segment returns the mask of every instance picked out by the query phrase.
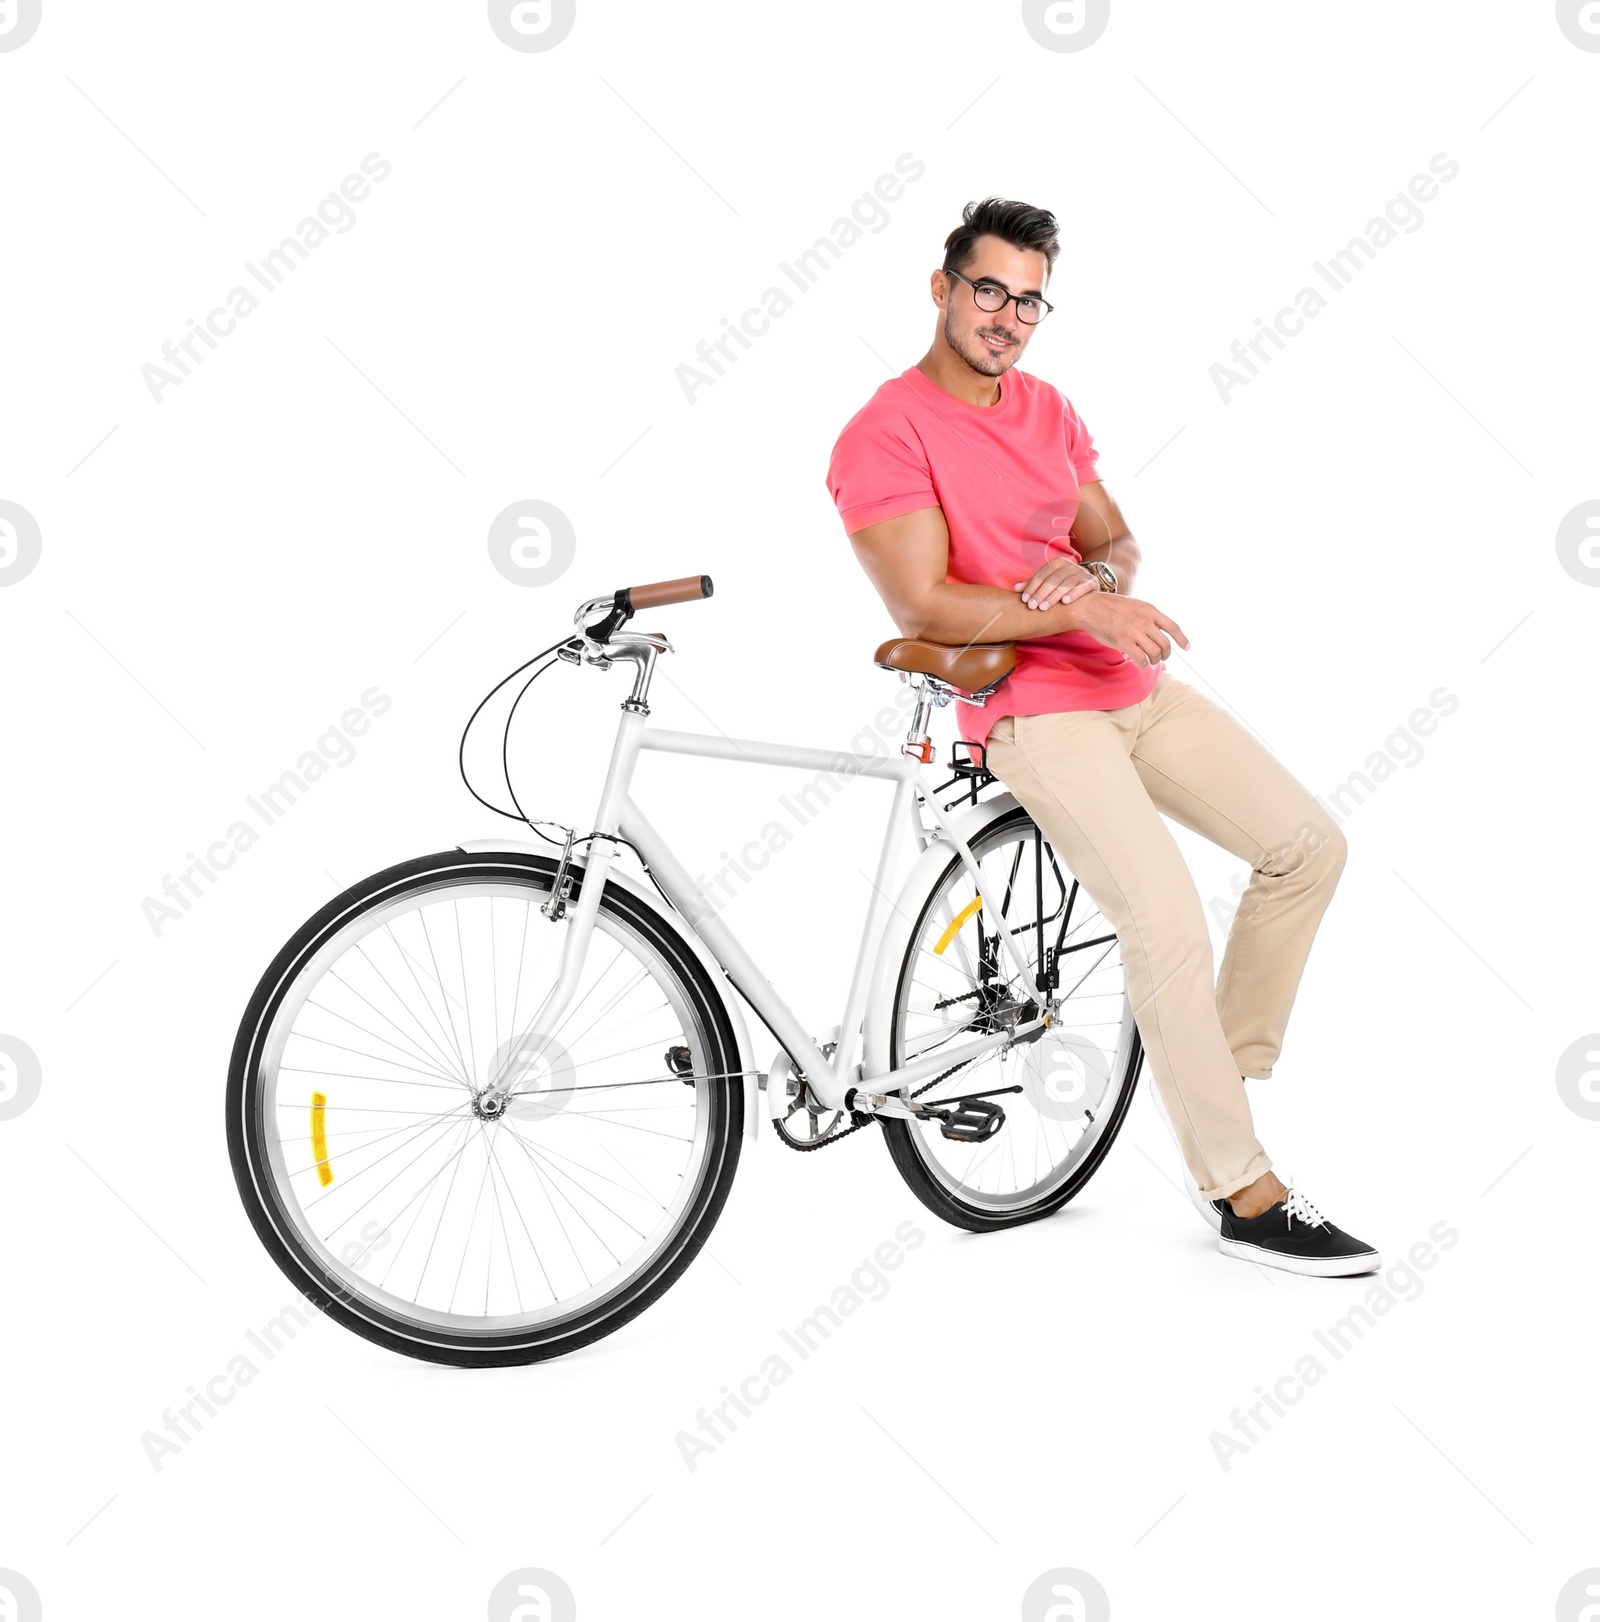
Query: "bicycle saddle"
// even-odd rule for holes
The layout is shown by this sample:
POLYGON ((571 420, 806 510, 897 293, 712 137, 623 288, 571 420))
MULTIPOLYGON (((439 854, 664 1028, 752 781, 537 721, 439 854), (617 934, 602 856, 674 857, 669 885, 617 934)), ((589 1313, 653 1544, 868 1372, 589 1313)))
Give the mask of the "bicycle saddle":
POLYGON ((913 638, 895 638, 883 643, 874 653, 874 663, 880 667, 910 674, 929 675, 965 692, 976 692, 995 685, 1012 671, 1017 660, 1013 644, 974 645, 965 647, 951 646, 913 638))

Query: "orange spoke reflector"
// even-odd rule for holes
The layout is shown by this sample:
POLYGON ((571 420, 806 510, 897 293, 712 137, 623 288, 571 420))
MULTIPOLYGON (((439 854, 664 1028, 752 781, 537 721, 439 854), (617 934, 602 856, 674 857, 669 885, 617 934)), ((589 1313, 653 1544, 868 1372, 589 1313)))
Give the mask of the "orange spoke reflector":
POLYGON ((320 1092, 313 1092, 311 1107, 311 1136, 313 1153, 320 1184, 326 1188, 334 1179, 328 1154, 325 1122, 326 1096, 320 1092))
POLYGON ((936 954, 942 954, 954 939, 966 921, 974 915, 982 906, 982 897, 980 896, 968 903, 944 931, 933 949, 936 954))

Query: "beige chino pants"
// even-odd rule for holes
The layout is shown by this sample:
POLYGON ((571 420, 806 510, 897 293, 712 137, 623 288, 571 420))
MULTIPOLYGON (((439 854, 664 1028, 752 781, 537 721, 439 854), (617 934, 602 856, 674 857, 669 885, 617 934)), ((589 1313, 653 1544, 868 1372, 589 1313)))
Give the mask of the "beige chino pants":
POLYGON ((1132 1007, 1169 1122, 1200 1192, 1209 1199, 1238 1191, 1270 1169, 1272 1163, 1255 1136, 1242 1077, 1270 1077, 1312 942, 1345 863, 1348 845, 1330 816, 1258 740, 1208 697, 1163 670, 1149 696, 1129 707, 1000 718, 988 737, 987 765, 1028 811, 1117 934, 1132 1007), (1215 985, 1211 945, 1201 899, 1163 814, 1249 862, 1252 876, 1238 904, 1215 985))

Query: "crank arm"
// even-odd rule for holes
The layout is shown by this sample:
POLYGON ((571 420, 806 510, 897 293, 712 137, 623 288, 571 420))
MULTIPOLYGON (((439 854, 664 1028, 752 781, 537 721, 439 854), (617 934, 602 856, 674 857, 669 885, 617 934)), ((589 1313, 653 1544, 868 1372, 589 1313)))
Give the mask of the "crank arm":
POLYGON ((855 1088, 849 1096, 848 1108, 863 1113, 897 1119, 920 1121, 942 1118, 938 1106, 957 1106, 970 1099, 983 1098, 1024 1091, 1021 1085, 1012 1085, 978 1093, 968 1094, 937 1100, 933 1108, 905 1099, 897 1094, 871 1093, 855 1088))

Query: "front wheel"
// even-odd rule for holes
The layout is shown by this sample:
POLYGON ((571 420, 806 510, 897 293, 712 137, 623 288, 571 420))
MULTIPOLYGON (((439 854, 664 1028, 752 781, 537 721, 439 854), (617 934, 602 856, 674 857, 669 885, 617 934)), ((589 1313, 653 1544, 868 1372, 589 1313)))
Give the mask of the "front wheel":
POLYGON ((571 1351, 616 1330, 658 1298, 691 1262, 725 1203, 738 1162, 744 1109, 737 1045, 722 999, 698 961, 661 914, 615 885, 605 889, 579 984, 548 1041, 526 1044, 528 1026, 556 977, 571 921, 546 916, 555 863, 538 855, 449 852, 405 862, 361 882, 322 909, 284 947, 256 989, 237 1035, 227 1090, 227 1138, 237 1185, 253 1226, 276 1263, 313 1303, 359 1335, 416 1358, 469 1367, 529 1363, 571 1351), (483 1092, 504 1074, 518 1079, 503 1110, 483 1092))
POLYGON ((1000 899, 1000 917, 990 918, 962 861, 955 855, 930 890, 912 928, 895 988, 890 1059, 896 1067, 961 1041, 1028 1022, 1035 1007, 1053 1006, 1052 1022, 1039 1038, 959 1064, 910 1090, 921 1105, 1014 1085, 1023 1090, 995 1098, 1006 1114, 1001 1131, 980 1144, 945 1139, 937 1123, 880 1118, 896 1166, 918 1199, 947 1222, 972 1231, 990 1231, 1039 1219, 1061 1208, 1077 1194, 1104 1160, 1131 1104, 1143 1053, 1115 932, 1020 807, 989 823, 970 846, 992 894, 1000 899), (1031 972, 1018 978, 1000 944, 1003 930, 1020 946, 1031 972))

